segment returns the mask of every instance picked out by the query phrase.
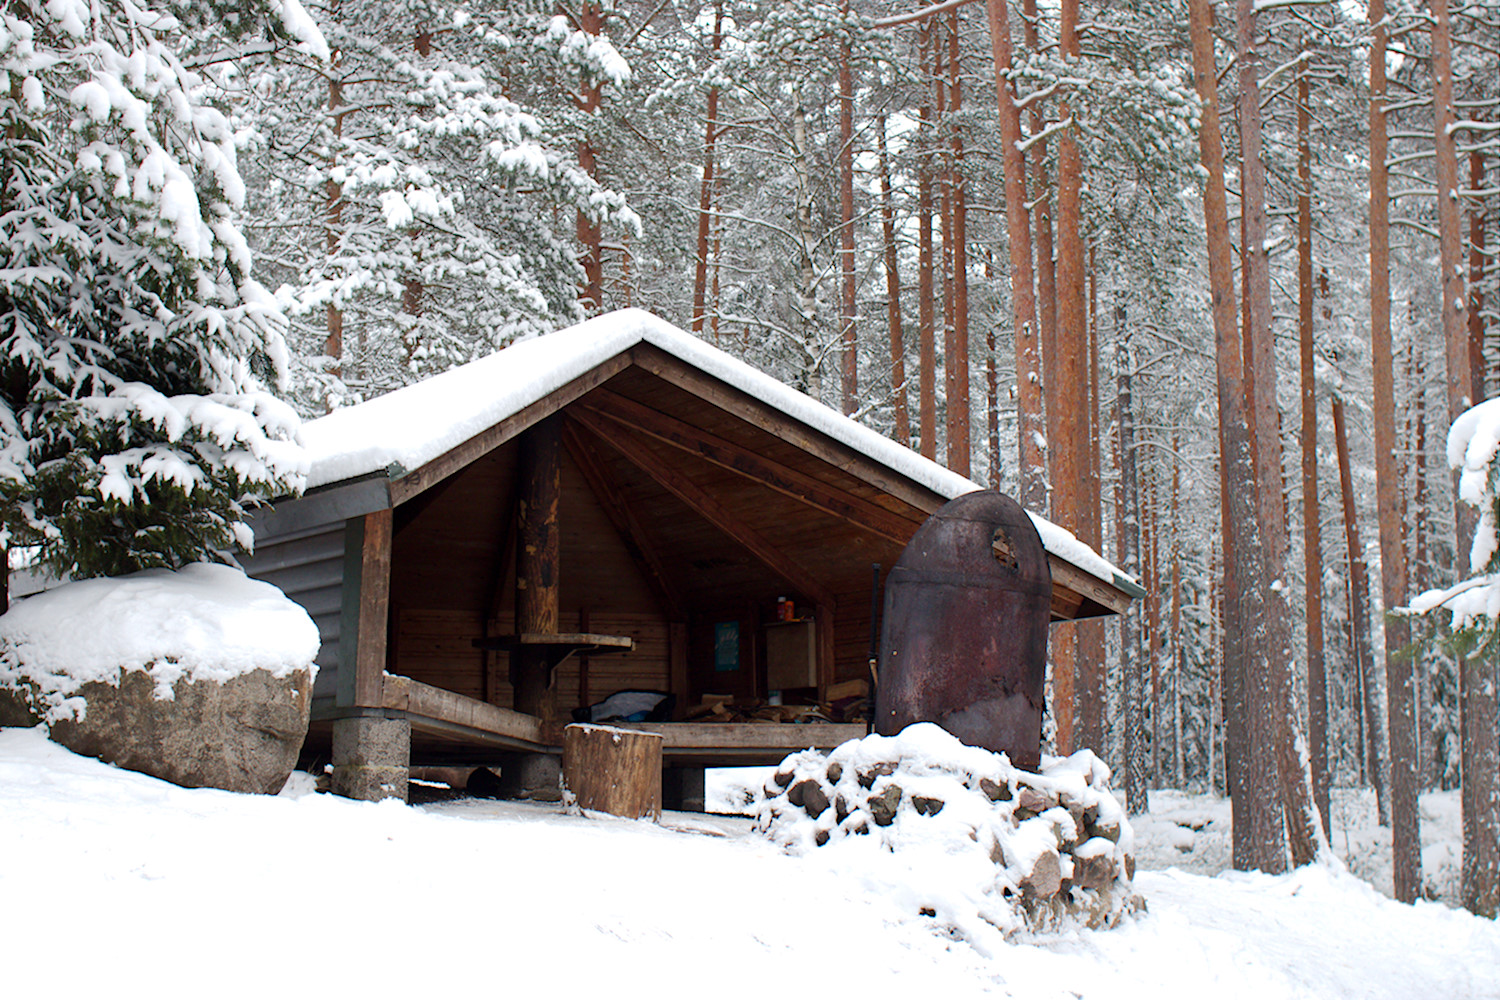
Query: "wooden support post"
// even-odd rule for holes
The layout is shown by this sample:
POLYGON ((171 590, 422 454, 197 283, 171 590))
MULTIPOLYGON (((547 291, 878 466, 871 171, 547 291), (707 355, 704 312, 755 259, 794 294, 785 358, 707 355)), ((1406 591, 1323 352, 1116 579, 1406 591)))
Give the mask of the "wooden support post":
POLYGON ((604 812, 631 819, 648 818, 659 821, 661 815, 662 759, 663 738, 660 734, 574 723, 565 727, 563 739, 563 783, 565 800, 580 809, 604 812))
POLYGON ((337 696, 339 704, 374 708, 381 704, 383 679, 387 656, 393 510, 385 508, 348 520, 346 531, 343 608, 341 614, 341 665, 337 696))
POLYGON ((691 696, 688 661, 688 646, 689 642, 688 625, 684 622, 671 622, 669 626, 668 652, 669 666, 669 690, 676 695, 676 715, 679 720, 686 714, 691 696))
POLYGON ((827 700, 827 692, 834 682, 835 673, 834 608, 831 603, 821 603, 815 606, 814 614, 816 634, 817 682, 817 698, 820 703, 827 700))
MULTIPOLYGON (((560 631, 558 576, 560 551, 559 506, 561 491, 561 423, 554 417, 541 421, 522 436, 520 444, 518 541, 516 561, 516 632, 554 634, 560 631)), ((514 709, 541 718, 545 727, 555 716, 548 655, 544 649, 522 647, 513 652, 514 709)))

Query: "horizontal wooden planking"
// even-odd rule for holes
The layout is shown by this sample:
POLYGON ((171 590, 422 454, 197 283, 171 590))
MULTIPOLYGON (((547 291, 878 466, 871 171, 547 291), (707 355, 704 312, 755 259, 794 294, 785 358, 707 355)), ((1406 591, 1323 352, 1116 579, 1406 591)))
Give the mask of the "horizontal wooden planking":
POLYGON ((862 724, 816 723, 812 724, 746 723, 631 723, 628 728, 662 734, 664 753, 721 750, 768 750, 786 754, 809 748, 832 749, 851 739, 858 739, 866 736, 866 727, 862 724))
MULTIPOLYGON (((398 615, 393 671, 427 684, 475 698, 483 697, 485 655, 471 645, 482 633, 474 612, 433 609, 402 609, 398 615)), ((596 653, 589 655, 589 701, 597 701, 618 690, 636 688, 667 690, 669 683, 669 625, 663 620, 643 615, 595 613, 589 617, 589 632, 632 637, 637 647, 628 653, 596 653)), ((556 680, 557 706, 564 714, 580 706, 580 663, 576 655, 562 663, 556 680)), ((508 659, 504 653, 491 653, 495 669, 490 691, 491 703, 506 706, 511 705, 511 687, 504 681, 508 659)), ((513 620, 507 615, 491 619, 488 635, 503 635, 513 632, 513 620)), ((577 616, 564 615, 564 627, 583 627, 577 616)))
POLYGON ((486 732, 535 743, 541 743, 540 723, 536 718, 399 675, 387 675, 383 680, 382 705, 386 708, 486 732))

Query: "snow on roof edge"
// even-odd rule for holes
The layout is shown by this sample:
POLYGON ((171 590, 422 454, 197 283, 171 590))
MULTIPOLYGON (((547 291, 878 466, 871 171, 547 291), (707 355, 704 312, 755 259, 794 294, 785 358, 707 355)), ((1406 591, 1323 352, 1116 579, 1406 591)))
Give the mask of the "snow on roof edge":
MULTIPOLYGON (((307 489, 388 470, 394 475, 414 470, 639 343, 648 343, 744 392, 948 499, 983 488, 644 310, 633 308, 608 313, 556 332, 515 344, 483 358, 302 425, 310 466, 307 489)), ((1046 550, 1097 578, 1134 595, 1139 585, 1068 530, 1029 511, 1046 550)))

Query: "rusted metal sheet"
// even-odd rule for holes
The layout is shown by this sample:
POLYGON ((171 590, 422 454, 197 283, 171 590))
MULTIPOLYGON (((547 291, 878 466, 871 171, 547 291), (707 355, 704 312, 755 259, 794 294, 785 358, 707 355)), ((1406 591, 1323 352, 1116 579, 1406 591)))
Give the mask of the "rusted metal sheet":
POLYGON ((944 505, 916 532, 887 579, 876 704, 875 732, 891 736, 913 722, 935 722, 968 744, 1006 752, 1017 766, 1034 769, 1039 762, 1047 635, 1050 618, 1051 577, 1046 554, 1032 520, 1013 499, 994 490, 969 493, 944 505))

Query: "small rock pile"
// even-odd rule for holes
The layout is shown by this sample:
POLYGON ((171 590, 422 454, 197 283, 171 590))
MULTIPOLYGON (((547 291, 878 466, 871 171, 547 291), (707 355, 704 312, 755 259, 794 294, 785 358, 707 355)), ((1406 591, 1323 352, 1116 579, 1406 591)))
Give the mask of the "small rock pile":
POLYGON ((1018 770, 1005 755, 967 746, 935 725, 923 722, 894 737, 871 736, 848 742, 828 754, 810 750, 787 757, 768 781, 756 806, 758 829, 795 854, 838 843, 873 843, 903 858, 917 887, 913 900, 922 914, 939 918, 964 937, 965 914, 977 916, 1004 934, 1052 929, 1074 923, 1093 928, 1112 927, 1145 904, 1133 891, 1132 831, 1108 784, 1110 769, 1090 751, 1047 760, 1041 774, 1018 770))

